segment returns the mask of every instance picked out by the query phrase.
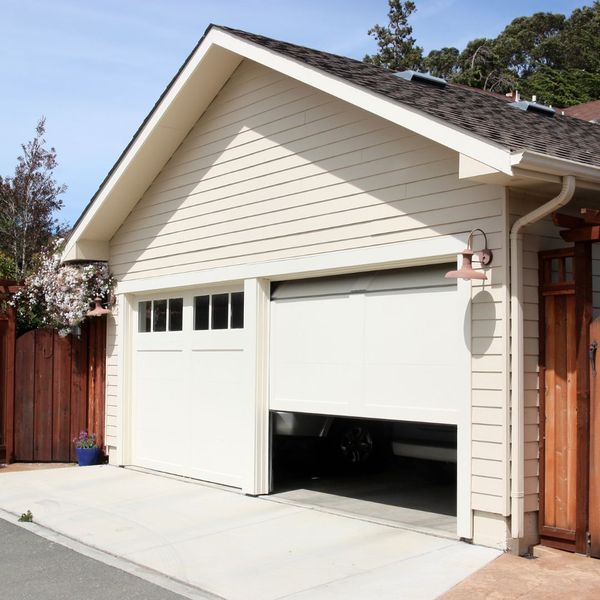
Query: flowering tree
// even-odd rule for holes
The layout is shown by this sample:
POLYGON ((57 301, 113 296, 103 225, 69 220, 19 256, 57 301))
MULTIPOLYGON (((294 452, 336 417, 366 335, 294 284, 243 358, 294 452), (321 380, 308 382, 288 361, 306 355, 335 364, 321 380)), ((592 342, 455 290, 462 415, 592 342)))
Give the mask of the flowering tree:
POLYGON ((61 264, 57 245, 40 258, 38 267, 25 281, 23 288, 14 296, 11 303, 17 308, 18 326, 21 331, 41 327, 52 327, 58 329, 60 335, 67 335, 73 327, 78 326, 84 319, 95 297, 101 298, 105 303, 109 301, 114 285, 114 278, 110 275, 107 263, 97 262, 81 265, 61 264))
POLYGON ((60 196, 66 191, 66 186, 59 184, 54 177, 54 172, 58 164, 55 149, 46 147, 45 134, 45 119, 41 118, 37 124, 35 137, 30 141, 22 145, 22 154, 18 157, 13 176, 0 177, 0 251, 10 262, 0 261, 0 276, 21 279, 27 276, 31 271, 35 261, 35 256, 46 248, 54 236, 64 230, 64 226, 60 225, 55 216, 63 204, 60 196))

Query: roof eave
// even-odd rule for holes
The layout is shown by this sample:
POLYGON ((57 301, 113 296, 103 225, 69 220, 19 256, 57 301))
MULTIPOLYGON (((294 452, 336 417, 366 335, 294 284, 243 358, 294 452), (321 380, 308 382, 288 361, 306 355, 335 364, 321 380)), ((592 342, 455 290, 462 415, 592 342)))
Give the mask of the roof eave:
POLYGON ((551 156, 538 152, 526 150, 512 152, 510 160, 513 174, 516 176, 524 176, 539 177, 540 173, 551 176, 560 177, 568 175, 572 175, 577 178, 578 186, 592 188, 597 188, 600 184, 600 167, 586 164, 568 159, 551 156))

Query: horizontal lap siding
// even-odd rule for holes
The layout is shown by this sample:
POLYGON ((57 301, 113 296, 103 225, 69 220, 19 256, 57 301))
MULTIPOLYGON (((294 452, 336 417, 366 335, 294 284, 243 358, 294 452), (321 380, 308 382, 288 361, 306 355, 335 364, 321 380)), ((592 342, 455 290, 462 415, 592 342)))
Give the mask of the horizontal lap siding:
POLYGON ((141 199, 111 241, 111 267, 121 281, 253 262, 260 262, 432 237, 464 231, 480 223, 494 224, 485 231, 499 231, 501 205, 499 189, 458 180, 456 153, 302 84, 247 61, 243 62, 141 199))
MULTIPOLYGON (((488 246, 493 252, 493 267, 488 273, 489 281, 472 283, 471 327, 472 379, 471 415, 472 455, 472 506, 474 510, 503 514, 507 513, 507 478, 508 466, 506 390, 506 368, 507 356, 506 333, 506 319, 508 300, 506 286, 506 269, 505 230, 506 206, 503 201, 501 217, 493 228, 490 223, 482 227, 487 234, 488 246)), ((483 247, 483 239, 477 235, 474 239, 475 248, 483 247)))
MULTIPOLYGON (((495 255, 491 281, 484 286, 473 285, 472 358, 473 370, 473 500, 475 509, 502 513, 506 502, 505 361, 505 201, 503 188, 458 180, 458 154, 399 127, 249 61, 243 62, 134 208, 111 241, 111 268, 121 281, 228 266, 277 260, 465 233, 478 226, 485 230, 495 255)), ((115 405, 108 423, 116 423, 116 374, 108 374, 115 405)))
POLYGON ((106 354, 107 358, 106 381, 106 399, 105 422, 105 438, 107 446, 117 447, 117 422, 118 404, 119 400, 117 391, 118 387, 118 356, 117 333, 118 315, 116 312, 109 316, 107 322, 107 345, 106 354))

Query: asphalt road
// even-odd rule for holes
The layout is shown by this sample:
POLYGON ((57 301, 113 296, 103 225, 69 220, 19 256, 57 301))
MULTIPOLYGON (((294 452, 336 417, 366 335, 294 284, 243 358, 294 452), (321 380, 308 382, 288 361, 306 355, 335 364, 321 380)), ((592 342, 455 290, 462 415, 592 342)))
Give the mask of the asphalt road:
POLYGON ((99 600, 185 600, 185 597, 171 592, 133 575, 78 553, 66 547, 48 540, 0 518, 0 599, 5 600, 65 600, 74 599, 99 600))

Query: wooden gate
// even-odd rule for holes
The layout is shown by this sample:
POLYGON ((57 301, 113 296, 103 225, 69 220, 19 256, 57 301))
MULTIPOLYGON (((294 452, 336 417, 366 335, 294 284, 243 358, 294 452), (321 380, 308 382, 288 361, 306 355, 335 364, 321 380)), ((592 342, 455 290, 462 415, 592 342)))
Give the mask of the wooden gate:
POLYGON ((544 350, 540 358, 540 392, 541 432, 540 449, 541 453, 540 494, 540 537, 552 546, 574 551, 576 541, 578 504, 582 500, 578 496, 576 483, 578 474, 577 454, 578 448, 577 428, 576 305, 573 248, 560 251, 540 253, 540 286, 541 294, 540 317, 540 345, 544 350))
POLYGON ((580 553, 600 554, 600 533, 599 528, 600 498, 597 479, 600 474, 600 461, 598 457, 598 440, 600 436, 598 409, 594 413, 594 424, 590 430, 591 389, 596 386, 594 373, 590 366, 590 335, 597 335, 600 326, 591 329, 592 311, 592 290, 591 245, 576 240, 574 248, 540 253, 540 412, 541 416, 540 431, 540 536, 543 544, 580 553), (597 532, 591 535, 594 526, 597 532))
POLYGON ((14 444, 14 453, 12 457, 15 461, 56 462, 68 462, 76 460, 72 440, 81 430, 86 429, 97 433, 99 446, 103 446, 104 418, 105 347, 106 325, 105 318, 89 319, 82 325, 80 338, 73 336, 61 337, 54 330, 37 330, 28 332, 17 339, 15 361, 14 444))

